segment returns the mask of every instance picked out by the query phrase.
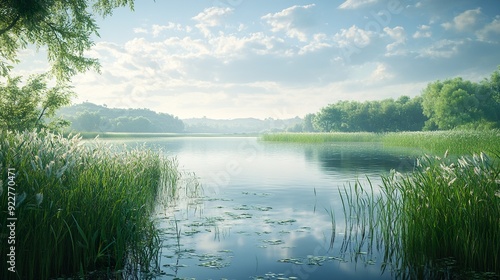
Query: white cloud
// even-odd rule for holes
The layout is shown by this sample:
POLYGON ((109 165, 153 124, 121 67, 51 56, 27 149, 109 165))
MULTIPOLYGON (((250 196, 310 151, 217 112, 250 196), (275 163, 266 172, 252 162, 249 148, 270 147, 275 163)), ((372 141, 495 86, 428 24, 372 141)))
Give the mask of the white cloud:
POLYGON ((376 68, 371 74, 368 80, 369 81, 373 83, 381 82, 384 81, 392 79, 395 75, 391 73, 388 71, 388 66, 382 63, 377 63, 376 68))
POLYGON ((229 35, 219 34, 219 36, 210 39, 209 43, 212 50, 212 55, 225 60, 233 58, 239 58, 254 54, 260 55, 273 54, 280 55, 278 54, 283 54, 283 40, 272 36, 268 36, 262 32, 254 32, 242 37, 238 37, 234 35, 229 35))
POLYGON ((148 30, 144 28, 134 28, 133 31, 135 34, 143 33, 147 34, 148 32, 148 30))
POLYGON ((360 28, 354 25, 347 29, 342 29, 334 35, 334 40, 338 45, 340 47, 351 47, 363 48, 367 46, 371 43, 371 39, 374 35, 373 31, 365 30, 360 28))
POLYGON ((223 18, 233 12, 232 8, 211 7, 206 9, 191 19, 200 22, 195 25, 206 37, 210 37, 211 33, 209 28, 212 27, 219 26, 221 23, 223 18))
POLYGON ((495 38, 498 43, 498 36, 500 35, 500 16, 497 15, 494 20, 486 25, 481 29, 476 32, 477 37, 482 41, 487 41, 491 40, 495 41, 495 38))
POLYGON ((168 22, 168 24, 166 25, 158 25, 156 24, 152 25, 151 30, 151 32, 154 37, 158 37, 160 34, 161 33, 166 30, 183 31, 187 31, 182 25, 178 23, 168 22))
POLYGON ((313 11, 314 4, 302 6, 293 6, 285 9, 279 12, 272 14, 270 13, 260 18, 264 20, 272 27, 270 31, 277 32, 284 31, 288 37, 292 38, 296 38, 303 42, 307 41, 307 37, 306 30, 311 27, 314 23, 314 15, 313 11))
POLYGON ((417 28, 419 29, 413 34, 413 38, 417 38, 415 39, 422 38, 429 38, 432 36, 432 32, 429 25, 421 25, 417 28))
POLYGON ((298 53, 299 55, 315 52, 322 49, 332 47, 332 44, 328 42, 328 38, 327 38, 326 34, 323 33, 313 34, 313 39, 306 45, 301 48, 300 49, 298 53))
POLYGON ((402 52, 398 51, 398 47, 405 44, 406 42, 406 33, 403 27, 399 26, 397 26, 393 28, 386 27, 383 29, 386 34, 392 39, 394 40, 394 42, 387 45, 386 48, 387 52, 386 55, 392 55, 399 54, 402 52))
POLYGON ((465 43, 462 41, 456 41, 447 39, 443 39, 434 43, 434 44, 429 47, 425 48, 420 52, 419 57, 442 58, 450 58, 458 54, 459 50, 459 46, 465 43))
POLYGON ((476 25, 481 14, 481 8, 477 8, 472 10, 468 10, 462 13, 455 17, 454 18, 452 22, 447 22, 442 24, 442 27, 446 29, 447 30, 453 30, 460 31, 460 32, 472 30, 476 25))
POLYGON ((378 0, 348 0, 346 1, 337 7, 340 9, 355 9, 370 5, 378 2, 378 0))

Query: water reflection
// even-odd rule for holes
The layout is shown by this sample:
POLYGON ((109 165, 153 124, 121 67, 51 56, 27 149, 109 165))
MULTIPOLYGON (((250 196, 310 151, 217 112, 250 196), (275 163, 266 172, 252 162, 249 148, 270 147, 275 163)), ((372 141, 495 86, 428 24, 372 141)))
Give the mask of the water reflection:
POLYGON ((329 279, 333 277, 340 279, 391 279, 391 272, 381 273, 383 255, 373 251, 346 249, 346 236, 351 230, 345 220, 339 191, 357 179, 367 176, 370 180, 377 181, 380 175, 395 169, 405 172, 413 167, 412 158, 400 150, 392 150, 373 144, 342 144, 308 145, 265 143, 253 138, 235 137, 231 138, 175 138, 156 140, 147 139, 147 145, 164 150, 169 155, 175 155, 184 170, 195 172, 204 190, 204 195, 199 197, 186 197, 159 209, 158 215, 163 231, 163 244, 161 262, 162 273, 158 278, 235 279, 329 279), (331 222, 333 213, 335 222, 331 222))
POLYGON ((361 174, 366 176, 387 174, 389 170, 394 169, 403 172, 411 171, 414 166, 414 156, 410 156, 407 149, 384 148, 381 144, 375 143, 341 143, 339 144, 325 144, 317 147, 309 146, 304 148, 304 153, 307 160, 311 162, 318 162, 323 170, 330 174, 340 173, 343 174, 361 174))

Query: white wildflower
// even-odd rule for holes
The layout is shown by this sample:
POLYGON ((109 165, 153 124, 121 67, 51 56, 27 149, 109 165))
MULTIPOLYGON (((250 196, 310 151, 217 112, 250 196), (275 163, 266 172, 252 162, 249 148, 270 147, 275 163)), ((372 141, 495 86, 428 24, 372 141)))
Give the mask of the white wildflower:
POLYGON ((43 194, 41 193, 37 193, 35 196, 37 204, 37 206, 41 206, 40 205, 43 201, 43 194))
POLYGON ((450 186, 456 181, 457 177, 453 178, 450 182, 449 180, 448 186, 450 186))
POLYGON ((463 168, 464 167, 468 167, 469 165, 469 164, 466 159, 467 158, 462 157, 458 159, 459 166, 463 168))
POLYGON ((485 162, 489 160, 488 156, 484 153, 482 151, 480 154, 480 159, 483 161, 481 162, 485 162))
POLYGON ((481 169, 480 168, 476 166, 475 168, 474 166, 474 173, 479 176, 481 173, 481 169))

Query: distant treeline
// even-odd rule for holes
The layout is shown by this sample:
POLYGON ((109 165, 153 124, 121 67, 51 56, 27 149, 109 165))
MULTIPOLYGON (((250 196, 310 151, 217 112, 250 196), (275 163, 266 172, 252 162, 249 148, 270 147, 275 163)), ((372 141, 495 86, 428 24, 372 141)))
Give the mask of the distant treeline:
POLYGON ((223 120, 225 119, 210 119, 205 117, 203 118, 198 118, 184 119, 183 121, 185 125, 185 132, 192 133, 251 133, 274 132, 283 132, 288 127, 302 123, 302 119, 298 117, 287 119, 279 119, 267 118, 263 120, 254 118, 240 118, 223 120))
POLYGON ((305 116, 303 123, 291 127, 288 131, 297 132, 310 132, 314 131, 327 132, 335 131, 348 132, 356 132, 360 131, 375 132, 464 129, 488 129, 500 127, 500 66, 489 78, 477 83, 457 78, 433 82, 424 89, 421 95, 413 98, 403 96, 397 99, 387 99, 379 101, 340 101, 325 107, 315 114, 309 114, 305 116))
POLYGON ((148 109, 125 109, 109 108, 87 102, 60 109, 59 115, 65 119, 71 122, 70 129, 77 131, 108 132, 156 132, 160 133, 173 132, 184 132, 184 123, 176 117, 165 113, 157 113, 148 109))

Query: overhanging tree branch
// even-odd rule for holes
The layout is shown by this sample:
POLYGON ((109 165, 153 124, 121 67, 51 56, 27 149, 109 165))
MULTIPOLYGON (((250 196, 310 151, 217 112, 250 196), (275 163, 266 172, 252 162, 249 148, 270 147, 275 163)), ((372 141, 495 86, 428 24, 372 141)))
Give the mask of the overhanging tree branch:
POLYGON ((13 28, 19 20, 21 16, 18 13, 15 19, 14 17, 14 20, 6 27, 2 29, 0 29, 0 36, 2 35, 13 28))
POLYGON ((97 33, 98 27, 94 19, 96 15, 107 16, 112 14, 112 10, 118 7, 127 6, 133 9, 134 0, 67 0, 61 1, 57 0, 0 0, 0 58, 0 76, 7 76, 10 68, 4 61, 16 62, 17 52, 30 44, 40 47, 46 46, 48 59, 51 66, 51 71, 59 81, 67 81, 77 73, 86 71, 92 68, 98 69, 99 64, 96 59, 85 57, 85 52, 93 46, 92 35, 97 33), (93 12, 89 11, 88 7, 92 7, 93 12))

